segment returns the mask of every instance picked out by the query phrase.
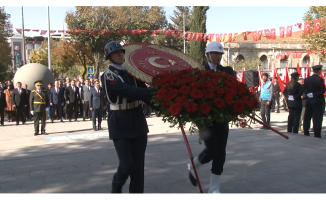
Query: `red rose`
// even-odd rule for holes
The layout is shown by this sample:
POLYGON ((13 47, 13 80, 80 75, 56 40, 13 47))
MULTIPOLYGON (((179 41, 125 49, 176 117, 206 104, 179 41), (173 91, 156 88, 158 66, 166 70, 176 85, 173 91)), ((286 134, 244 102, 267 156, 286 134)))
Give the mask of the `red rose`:
POLYGON ((223 88, 217 87, 216 86, 215 91, 217 95, 221 95, 225 94, 225 89, 223 88))
POLYGON ((231 94, 226 94, 224 98, 224 102, 228 105, 231 105, 233 102, 233 97, 235 97, 231 94))
POLYGON ((233 107, 233 111, 237 114, 241 114, 243 111, 245 107, 244 101, 243 103, 241 100, 236 100, 233 107))
POLYGON ((205 102, 201 104, 200 107, 200 111, 202 114, 206 114, 209 113, 209 112, 211 109, 210 105, 206 102, 205 102))
POLYGON ((193 85, 192 88, 195 89, 200 89, 202 85, 200 82, 195 81, 194 83, 193 81, 193 85))
POLYGON ((188 103, 186 96, 180 96, 175 99, 175 103, 178 103, 182 105, 182 104, 187 103, 188 103))
POLYGON ((192 103, 190 104, 191 108, 191 112, 196 112, 198 107, 198 105, 194 103, 192 103))
POLYGON ((181 104, 174 104, 170 106, 169 110, 170 114, 174 116, 178 115, 182 108, 180 105, 181 104))
POLYGON ((191 97, 195 99, 199 99, 203 97, 203 93, 199 90, 198 89, 194 89, 189 93, 191 97))
POLYGON ((168 98, 172 99, 176 97, 179 93, 178 94, 178 90, 171 90, 170 92, 169 90, 168 97, 168 98))
POLYGON ((224 101, 220 98, 217 98, 213 100, 214 105, 219 108, 223 108, 225 105, 224 101))
POLYGON ((212 98, 214 95, 214 91, 210 89, 204 89, 203 91, 204 97, 208 98, 212 98))
POLYGON ((166 89, 160 88, 162 89, 159 89, 157 93, 156 98, 159 100, 164 99, 162 98, 166 97, 166 89))
POLYGON ((183 94, 187 94, 190 90, 190 87, 188 86, 181 86, 181 89, 180 87, 179 92, 183 94))

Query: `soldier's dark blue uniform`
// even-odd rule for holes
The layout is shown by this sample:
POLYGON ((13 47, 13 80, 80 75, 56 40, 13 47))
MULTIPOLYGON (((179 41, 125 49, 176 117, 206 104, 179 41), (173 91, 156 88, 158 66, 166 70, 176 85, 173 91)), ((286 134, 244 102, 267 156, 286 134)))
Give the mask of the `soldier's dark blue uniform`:
POLYGON ((322 65, 317 65, 312 67, 314 71, 314 74, 312 76, 308 77, 304 80, 304 93, 307 95, 306 100, 306 106, 304 118, 304 126, 303 124, 304 131, 304 135, 309 136, 309 131, 311 118, 313 118, 314 137, 321 138, 321 132, 322 120, 324 109, 325 100, 324 99, 325 87, 323 79, 319 76, 320 71, 322 67, 322 65))
POLYGON ((124 48, 117 42, 109 42, 105 47, 106 58, 110 59, 111 63, 108 69, 101 77, 103 87, 110 102, 110 111, 108 117, 108 126, 110 139, 113 141, 119 160, 119 167, 112 180, 112 193, 121 193, 122 187, 130 175, 130 180, 129 193, 144 193, 144 168, 145 152, 147 144, 147 134, 149 131, 145 116, 144 116, 140 101, 150 103, 150 91, 143 82, 137 80, 128 74, 121 63, 115 63, 114 59, 110 57, 112 52, 119 53, 123 50, 123 57, 124 55, 124 48))

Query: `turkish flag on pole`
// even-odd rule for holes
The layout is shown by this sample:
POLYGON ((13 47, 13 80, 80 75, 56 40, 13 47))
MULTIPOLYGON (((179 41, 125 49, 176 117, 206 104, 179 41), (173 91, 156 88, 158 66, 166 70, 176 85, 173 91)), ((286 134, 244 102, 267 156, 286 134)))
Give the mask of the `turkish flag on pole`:
POLYGON ((245 77, 244 73, 245 69, 243 67, 242 69, 242 75, 241 82, 245 84, 245 80, 244 75, 245 77))
POLYGON ((309 77, 310 75, 310 70, 308 62, 307 61, 306 71, 305 78, 309 77))
POLYGON ((316 33, 320 32, 321 20, 322 19, 317 19, 315 20, 314 21, 314 32, 316 33))
POLYGON ((41 35, 45 35, 47 31, 48 30, 41 30, 41 34, 40 32, 41 35))
POLYGON ((247 33, 245 32, 242 33, 244 40, 247 40, 247 33))
POLYGON ((261 78, 262 80, 261 72, 259 68, 259 64, 257 68, 258 73, 259 83, 259 87, 261 87, 262 83, 262 82, 261 78))
POLYGON ((280 88, 282 93, 283 93, 284 90, 286 85, 285 86, 283 82, 280 78, 279 75, 276 70, 275 68, 274 70, 275 72, 274 73, 276 74, 280 88))
POLYGON ((289 78, 288 68, 286 64, 286 69, 285 67, 286 73, 284 79, 285 84, 286 84, 290 81, 289 78))
POLYGON ((191 32, 188 32, 187 39, 188 40, 192 39, 191 38, 191 32))
POLYGON ((286 37, 291 37, 292 35, 292 25, 288 26, 287 25, 286 33, 286 37))
POLYGON ((280 29, 280 38, 284 38, 284 29, 286 28, 283 27, 278 28, 280 29))
POLYGON ((271 34, 270 36, 270 30, 269 29, 265 29, 264 31, 267 39, 270 39, 271 34))
POLYGON ((300 74, 299 77, 303 77, 301 75, 301 71, 298 60, 297 63, 297 72, 300 74))
POLYGON ((183 31, 179 30, 176 32, 176 37, 180 37, 182 32, 183 31))
POLYGON ((310 34, 310 26, 311 22, 309 21, 310 22, 305 22, 304 25, 304 34, 310 34))
POLYGON ((270 38, 272 39, 276 39, 276 35, 275 28, 271 29, 270 30, 271 34, 270 38))
POLYGON ((38 32, 39 32, 39 29, 34 29, 31 31, 38 32))
POLYGON ((16 31, 21 34, 22 34, 22 29, 18 28, 16 28, 16 31))

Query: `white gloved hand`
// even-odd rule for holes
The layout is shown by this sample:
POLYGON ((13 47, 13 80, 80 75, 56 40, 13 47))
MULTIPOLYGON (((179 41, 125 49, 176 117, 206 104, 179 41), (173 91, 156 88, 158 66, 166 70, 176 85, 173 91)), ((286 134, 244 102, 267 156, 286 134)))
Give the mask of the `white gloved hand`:
POLYGON ((306 95, 310 98, 313 98, 313 93, 309 93, 306 95))
POLYGON ((29 112, 33 115, 34 112, 32 111, 29 112))

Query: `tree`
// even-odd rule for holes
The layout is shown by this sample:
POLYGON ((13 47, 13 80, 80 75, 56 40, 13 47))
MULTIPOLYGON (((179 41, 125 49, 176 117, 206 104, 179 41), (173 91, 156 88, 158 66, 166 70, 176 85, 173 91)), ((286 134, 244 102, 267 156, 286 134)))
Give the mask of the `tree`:
MULTIPOLYGON (((206 33, 206 13, 209 8, 208 6, 193 6, 193 11, 191 23, 190 32, 201 33, 206 33)), ((204 64, 205 58, 205 54, 206 42, 200 41, 196 41, 192 40, 188 43, 190 43, 190 50, 189 55, 196 59, 197 60, 201 63, 204 64)))
MULTIPOLYGON (((39 63, 47 67, 48 67, 48 43, 46 38, 38 49, 37 54, 34 49, 31 52, 31 54, 29 60, 30 63, 39 63)), ((50 38, 51 55, 52 55, 53 49, 55 49, 57 42, 50 38)), ((52 56, 51 59, 51 68, 52 70, 54 65, 52 61, 52 56)))
POLYGON ((3 73, 7 71, 8 67, 8 65, 11 65, 12 61, 11 49, 9 44, 7 41, 8 38, 12 36, 12 32, 13 32, 11 28, 7 28, 7 27, 11 27, 12 25, 9 20, 10 18, 10 14, 7 14, 4 7, 0 7, 0 73, 3 73))
MULTIPOLYGON (((185 25, 185 31, 189 31, 190 30, 191 18, 190 7, 188 6, 176 6, 176 10, 173 11, 173 15, 169 17, 173 23, 174 24, 169 23, 167 29, 172 30, 178 30, 183 32, 184 23, 183 20, 183 15, 184 13, 185 25)), ((169 47, 183 52, 184 48, 183 38, 179 37, 175 37, 159 35, 158 36, 154 38, 154 43, 160 45, 169 47)), ((186 45, 186 53, 189 53, 189 43, 186 39, 185 43, 186 45)))
POLYGON ((230 65, 228 66, 232 66, 234 69, 235 70, 242 70, 242 68, 245 68, 247 70, 256 70, 258 65, 261 66, 262 66, 262 61, 261 63, 260 59, 249 59, 245 60, 241 60, 241 61, 236 60, 232 60, 230 61, 230 65))
POLYGON ((76 53, 75 50, 72 45, 68 44, 70 43, 65 40, 61 40, 57 45, 52 51, 51 54, 51 58, 53 62, 53 69, 55 77, 59 77, 59 76, 63 77, 68 70, 77 63, 76 53))
MULTIPOLYGON (((310 6, 308 11, 305 14, 303 19, 306 23, 307 22, 311 21, 311 25, 310 34, 302 34, 302 38, 310 44, 306 46, 306 50, 313 50, 318 49, 316 50, 325 49, 326 47, 326 36, 325 23, 321 23, 320 28, 320 32, 318 33, 314 33, 314 24, 313 20, 322 18, 322 21, 324 21, 324 17, 326 16, 326 6, 310 6)), ((315 52, 318 54, 320 58, 326 59, 326 55, 322 55, 319 51, 315 52)))
MULTIPOLYGON (((136 29, 141 30, 146 30, 159 29, 165 22, 162 14, 165 10, 161 7, 123 6, 107 7, 92 7, 76 6, 76 12, 68 12, 65 19, 69 29, 78 30, 85 30, 85 32, 82 31, 79 33, 72 32, 70 42, 80 45, 81 48, 75 48, 76 52, 80 53, 79 59, 87 57, 86 51, 91 51, 93 59, 88 59, 94 61, 95 69, 95 78, 98 78, 99 74, 99 69, 107 62, 104 58, 104 46, 110 41, 115 41, 127 43, 134 42, 151 42, 151 32, 133 35, 116 33, 116 30, 127 30, 129 32, 136 29), (86 31, 91 30, 91 34, 86 31)), ((85 62, 82 62, 84 67, 85 72, 86 74, 86 66, 85 62)))

